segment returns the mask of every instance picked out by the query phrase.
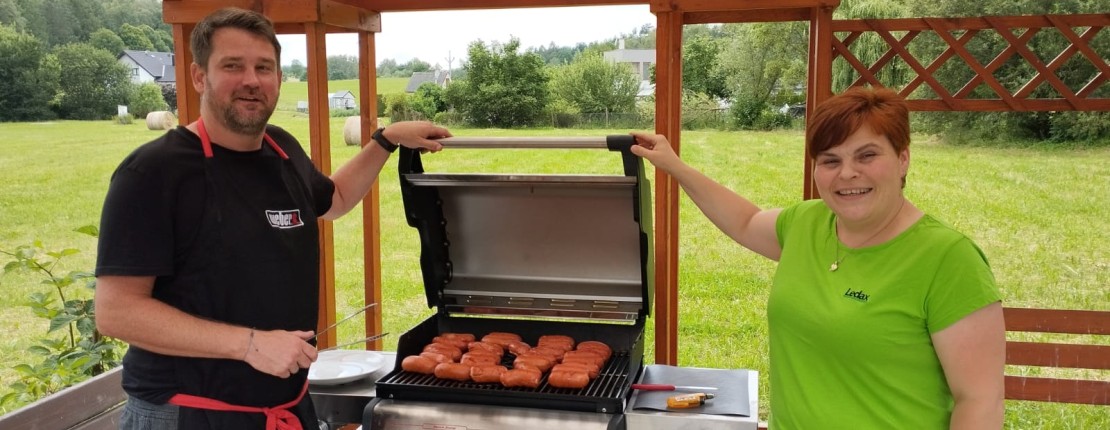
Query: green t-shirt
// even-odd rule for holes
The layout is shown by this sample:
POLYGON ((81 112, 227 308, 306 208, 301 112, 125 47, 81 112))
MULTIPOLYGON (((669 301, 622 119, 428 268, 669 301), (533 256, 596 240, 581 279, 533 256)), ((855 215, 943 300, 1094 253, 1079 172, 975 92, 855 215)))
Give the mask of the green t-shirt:
POLYGON ((777 232, 782 251, 769 299, 771 428, 775 430, 808 429, 948 429, 953 400, 929 335, 945 328, 1000 297, 985 255, 970 239, 927 214, 895 238, 883 244, 853 250, 836 244, 834 215, 821 200, 810 200, 783 210, 777 220, 777 232), (836 272, 828 270, 839 252, 842 259, 836 272))

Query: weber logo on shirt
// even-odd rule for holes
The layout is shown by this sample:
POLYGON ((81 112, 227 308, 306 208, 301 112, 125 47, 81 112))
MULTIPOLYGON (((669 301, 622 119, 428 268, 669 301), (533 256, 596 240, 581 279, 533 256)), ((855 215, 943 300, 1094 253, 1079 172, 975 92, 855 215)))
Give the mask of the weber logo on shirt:
POLYGON ((299 209, 291 210, 275 211, 267 210, 266 215, 269 222, 272 227, 283 229, 300 227, 304 224, 301 218, 299 209))

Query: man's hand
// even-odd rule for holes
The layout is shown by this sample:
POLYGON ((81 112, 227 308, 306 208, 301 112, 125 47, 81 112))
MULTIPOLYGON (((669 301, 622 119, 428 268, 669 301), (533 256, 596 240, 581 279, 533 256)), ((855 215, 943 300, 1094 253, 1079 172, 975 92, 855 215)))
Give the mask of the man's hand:
POLYGON ((389 141, 397 145, 428 152, 437 152, 443 149, 442 144, 433 139, 443 138, 453 136, 446 128, 440 127, 428 121, 404 121, 391 124, 381 132, 389 141))
POLYGON ((317 357, 317 350, 306 341, 315 334, 311 331, 288 331, 280 330, 268 331, 254 330, 253 339, 248 339, 249 348, 245 355, 244 360, 256 370, 284 379, 310 367, 317 357))

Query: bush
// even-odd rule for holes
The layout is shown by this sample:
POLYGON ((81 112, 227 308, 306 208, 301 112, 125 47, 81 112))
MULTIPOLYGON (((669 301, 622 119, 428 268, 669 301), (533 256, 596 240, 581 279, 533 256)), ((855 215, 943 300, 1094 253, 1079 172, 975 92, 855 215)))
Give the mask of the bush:
POLYGON ((133 123, 134 115, 127 113, 129 114, 116 115, 115 122, 122 125, 128 125, 133 123))
POLYGON ((144 118, 151 112, 158 111, 165 111, 169 108, 163 96, 162 86, 152 83, 146 83, 141 85, 135 86, 129 98, 129 110, 135 117, 144 118))
MULTIPOLYGON (((50 321, 46 336, 28 350, 28 361, 40 356, 37 362, 15 364, 13 368, 19 375, 19 380, 11 385, 12 392, 0 399, 0 406, 9 411, 119 366, 125 346, 122 342, 102 336, 96 329, 94 302, 90 292, 95 288, 95 278, 90 271, 72 271, 65 273, 60 269, 63 258, 79 253, 78 249, 47 250, 39 240, 32 244, 20 246, 13 250, 0 250, 0 254, 13 258, 4 267, 4 272, 29 271, 42 275, 42 284, 51 286, 50 292, 33 292, 26 303, 35 315, 50 321), (73 291, 73 286, 83 285, 86 289, 73 291)), ((74 230, 94 237, 98 236, 97 228, 90 225, 74 230)))
POLYGON ((339 117, 345 117, 360 116, 360 109, 331 109, 330 112, 330 117, 336 118, 339 117))

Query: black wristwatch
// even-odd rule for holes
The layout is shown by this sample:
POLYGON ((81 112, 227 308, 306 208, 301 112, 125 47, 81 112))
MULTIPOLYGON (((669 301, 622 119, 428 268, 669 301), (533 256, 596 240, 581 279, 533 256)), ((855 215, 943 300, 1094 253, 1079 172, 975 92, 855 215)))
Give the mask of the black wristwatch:
POLYGON ((383 132, 385 128, 381 127, 376 130, 372 135, 372 139, 378 143, 378 145, 390 153, 395 152, 400 146, 391 142, 384 136, 383 132))

